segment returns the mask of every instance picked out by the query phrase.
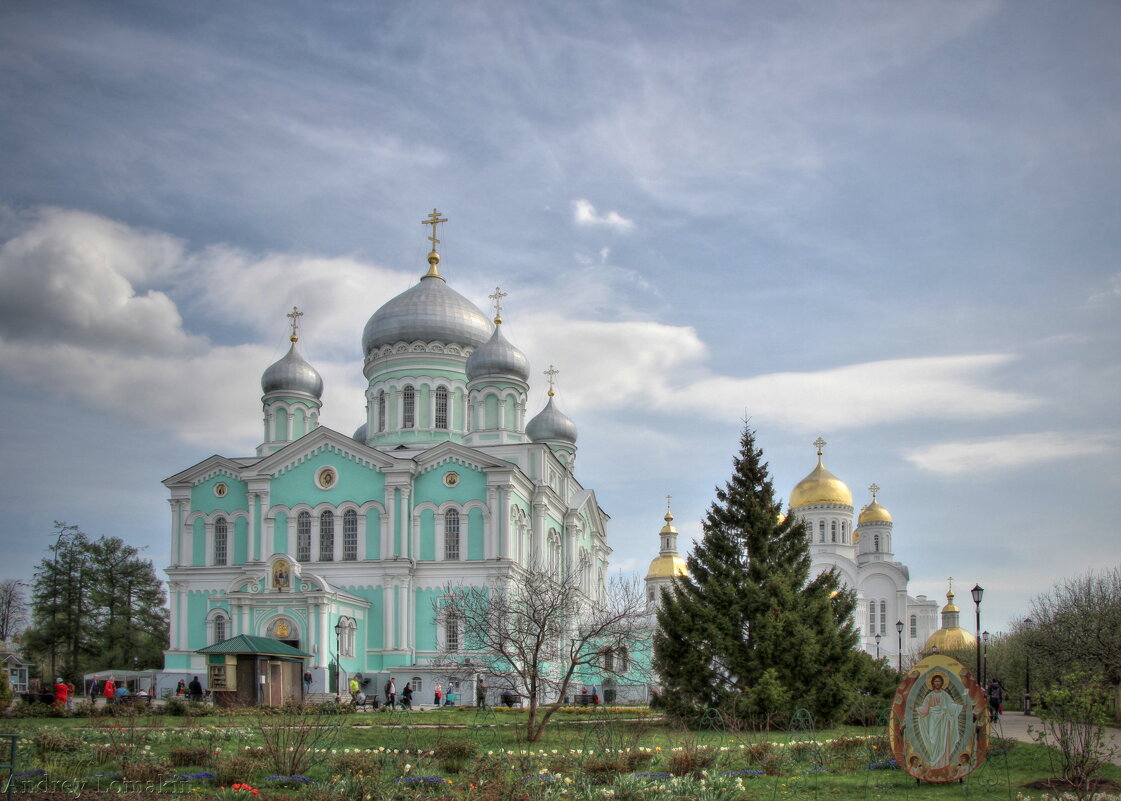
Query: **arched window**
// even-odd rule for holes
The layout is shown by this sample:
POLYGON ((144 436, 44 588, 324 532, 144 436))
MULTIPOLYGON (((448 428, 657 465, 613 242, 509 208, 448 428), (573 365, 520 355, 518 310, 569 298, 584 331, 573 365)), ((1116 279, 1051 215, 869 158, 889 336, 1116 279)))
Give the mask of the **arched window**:
POLYGON ((325 511, 320 515, 319 526, 319 561, 333 561, 334 557, 334 514, 330 511, 325 511))
POLYGON ((448 390, 444 387, 438 387, 435 393, 435 428, 440 429, 448 429, 448 390))
POLYGON ((218 517, 214 524, 214 565, 226 565, 228 556, 228 524, 226 518, 218 517))
POLYGON ((614 672, 615 666, 614 654, 611 649, 607 649, 602 652, 603 669, 607 671, 614 672))
POLYGON ((837 521, 833 520, 835 521, 831 521, 831 542, 836 544, 837 540, 837 521))
POLYGON ((868 629, 867 633, 869 637, 875 634, 875 625, 876 603, 873 599, 867 603, 869 603, 868 629))
POLYGON ((445 560, 460 560, 460 516, 458 511, 454 509, 450 509, 445 514, 445 528, 444 532, 445 550, 445 560))
POLYGON ((343 560, 350 561, 357 560, 358 540, 358 519, 356 510, 351 509, 344 512, 344 527, 343 552, 342 556, 343 560))
POLYGON ((223 615, 219 614, 213 618, 213 624, 214 642, 216 643, 227 639, 227 620, 223 615))
POLYGON ((825 542, 825 532, 826 526, 824 520, 819 521, 819 542, 825 542))
POLYGON ((402 391, 402 428, 411 428, 415 427, 415 409, 416 401, 414 388, 410 385, 406 385, 402 391))
POLYGON ((910 636, 912 639, 917 638, 917 615, 910 615, 910 636))
POLYGON ((311 516, 307 511, 303 511, 298 514, 297 521, 296 554, 297 560, 301 562, 307 562, 311 560, 311 516))
POLYGON ((422 689, 422 678, 418 676, 413 676, 410 681, 414 694, 415 695, 420 693, 422 689))
POLYGON ((445 623, 445 642, 446 650, 450 652, 458 652, 460 649, 460 623, 457 615, 450 613, 446 616, 445 623))
POLYGON ((628 650, 625 646, 621 646, 618 650, 619 667, 619 671, 626 673, 629 669, 629 655, 628 650))
POLYGON ((873 536, 874 551, 879 553, 880 549, 880 537, 878 533, 873 536))
POLYGON ((377 430, 384 433, 386 422, 386 392, 382 390, 378 392, 377 401, 377 430))
POLYGON ((879 630, 881 635, 886 634, 887 605, 885 600, 880 600, 880 626, 879 630))
POLYGON ((847 525, 845 521, 841 521, 841 539, 842 543, 847 543, 847 525))

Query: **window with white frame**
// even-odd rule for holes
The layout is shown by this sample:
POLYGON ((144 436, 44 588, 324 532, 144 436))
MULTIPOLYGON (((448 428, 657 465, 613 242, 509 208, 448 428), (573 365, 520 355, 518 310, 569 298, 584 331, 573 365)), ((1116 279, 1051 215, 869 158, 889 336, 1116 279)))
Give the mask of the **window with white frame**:
POLYGON ((874 551, 879 553, 880 549, 880 536, 878 533, 873 536, 874 551))
POLYGON ((886 634, 887 608, 886 600, 881 600, 879 605, 880 607, 880 624, 879 631, 881 635, 886 634))
POLYGON ((445 512, 444 527, 445 560, 455 561, 460 559, 460 515, 458 511, 453 508, 445 512))
POLYGON ((355 510, 351 509, 344 512, 343 525, 343 550, 342 559, 346 561, 352 561, 357 560, 358 544, 358 516, 355 510))
POLYGON ((847 525, 846 521, 841 521, 841 539, 842 543, 847 543, 847 525))
POLYGON ((875 625, 876 605, 875 600, 869 601, 868 634, 870 636, 874 635, 876 627, 875 625))
POLYGON ((618 668, 620 672, 626 673, 629 669, 629 653, 626 646, 621 646, 617 652, 619 664, 618 668))
POLYGON ((917 615, 910 615, 910 636, 912 639, 917 638, 917 615))
POLYGON ((435 428, 440 429, 448 429, 448 390, 444 387, 438 387, 435 392, 435 428))
POLYGON ((833 520, 835 521, 831 521, 831 542, 836 544, 837 540, 837 521, 833 520))
POLYGON ((422 678, 418 676, 413 676, 410 680, 414 694, 419 694, 422 689, 422 678))
POLYGON ((377 431, 384 432, 386 423, 386 406, 387 398, 385 390, 381 390, 378 394, 377 399, 377 431))
POLYGON ((306 511, 301 511, 297 518, 296 557, 299 562, 307 562, 311 561, 311 518, 310 513, 306 511))
POLYGON ((217 614, 213 619, 213 641, 216 643, 227 639, 227 618, 221 614, 217 614))
POLYGON ((615 669, 615 663, 614 654, 611 649, 607 649, 602 652, 602 662, 604 670, 613 672, 615 669))
POLYGON ((214 524, 214 565, 226 565, 228 557, 228 524, 225 517, 218 517, 214 524))
POLYGON ((333 512, 329 511, 325 511, 321 513, 319 520, 319 561, 334 561, 334 531, 335 525, 333 512))
POLYGON ((416 423, 415 417, 416 405, 415 389, 410 385, 406 385, 402 391, 402 428, 414 428, 416 423))
POLYGON ((824 519, 819 522, 819 542, 825 543, 825 535, 826 525, 824 519))
POLYGON ((454 613, 448 613, 445 618, 445 647, 448 652, 458 652, 461 646, 460 639, 460 622, 458 616, 454 613))

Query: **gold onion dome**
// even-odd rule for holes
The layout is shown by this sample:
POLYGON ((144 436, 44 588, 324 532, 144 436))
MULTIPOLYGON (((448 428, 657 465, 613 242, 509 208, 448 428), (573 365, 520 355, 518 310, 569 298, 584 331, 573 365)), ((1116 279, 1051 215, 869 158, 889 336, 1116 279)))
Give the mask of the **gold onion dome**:
POLYGON ((950 627, 937 630, 929 637, 924 648, 924 652, 932 652, 935 647, 942 653, 972 649, 976 647, 976 638, 973 634, 959 627, 950 627))
MULTIPOLYGON (((687 562, 675 552, 673 553, 663 553, 653 559, 646 577, 648 579, 667 578, 688 575, 687 562)), ((668 509, 664 518, 665 524, 659 532, 659 536, 670 535, 676 537, 678 532, 672 524, 673 514, 668 509)))
POLYGON ((951 589, 947 594, 947 604, 943 607, 942 612, 943 614, 950 613, 960 613, 960 609, 954 602, 955 595, 951 589))
POLYGON ((814 443, 818 449, 818 463, 815 469, 797 484, 791 494, 789 506, 795 508, 819 504, 832 504, 852 507, 853 497, 848 485, 825 468, 823 464, 822 449, 826 443, 819 439, 814 443))
POLYGON ((874 501, 862 510, 859 517, 859 524, 878 522, 884 522, 888 523, 892 522, 892 517, 889 511, 876 501, 874 501))

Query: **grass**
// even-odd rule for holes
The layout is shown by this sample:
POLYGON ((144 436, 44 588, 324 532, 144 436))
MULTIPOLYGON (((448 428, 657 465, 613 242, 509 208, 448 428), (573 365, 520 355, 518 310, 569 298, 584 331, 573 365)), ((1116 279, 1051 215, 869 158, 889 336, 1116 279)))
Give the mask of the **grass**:
MULTIPOLYGON (((995 756, 963 785, 919 785, 891 766, 882 731, 844 726, 815 734, 684 731, 635 711, 605 716, 574 711, 554 718, 540 743, 526 744, 521 739, 524 712, 501 710, 477 718, 474 710, 443 710, 399 715, 379 712, 329 716, 320 720, 333 736, 329 746, 315 752, 305 775, 281 778, 266 761, 258 720, 291 727, 299 722, 281 715, 226 714, 192 718, 141 715, 91 719, 2 719, 0 731, 21 735, 19 771, 48 771, 31 780, 66 782, 96 799, 95 781, 148 781, 148 798, 175 789, 196 798, 245 797, 217 787, 245 782, 260 790, 260 797, 308 800, 435 798, 460 801, 534 801, 538 799, 696 799, 700 801, 785 798, 874 799, 944 799, 948 791, 957 798, 1041 798, 1043 794, 1022 789, 1027 783, 1048 777, 1050 764, 1043 746, 1017 743, 995 756), (166 775, 194 777, 161 785, 166 775)), ((1121 781, 1121 770, 1110 765, 1104 775, 1121 781)))

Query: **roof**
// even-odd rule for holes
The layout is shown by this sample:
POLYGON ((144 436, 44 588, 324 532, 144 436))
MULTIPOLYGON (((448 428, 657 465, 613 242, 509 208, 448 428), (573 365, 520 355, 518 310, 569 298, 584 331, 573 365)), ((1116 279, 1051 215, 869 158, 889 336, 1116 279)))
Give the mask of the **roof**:
POLYGON ((196 653, 213 654, 256 654, 303 658, 313 656, 275 639, 242 634, 219 642, 203 648, 197 649, 196 653))

